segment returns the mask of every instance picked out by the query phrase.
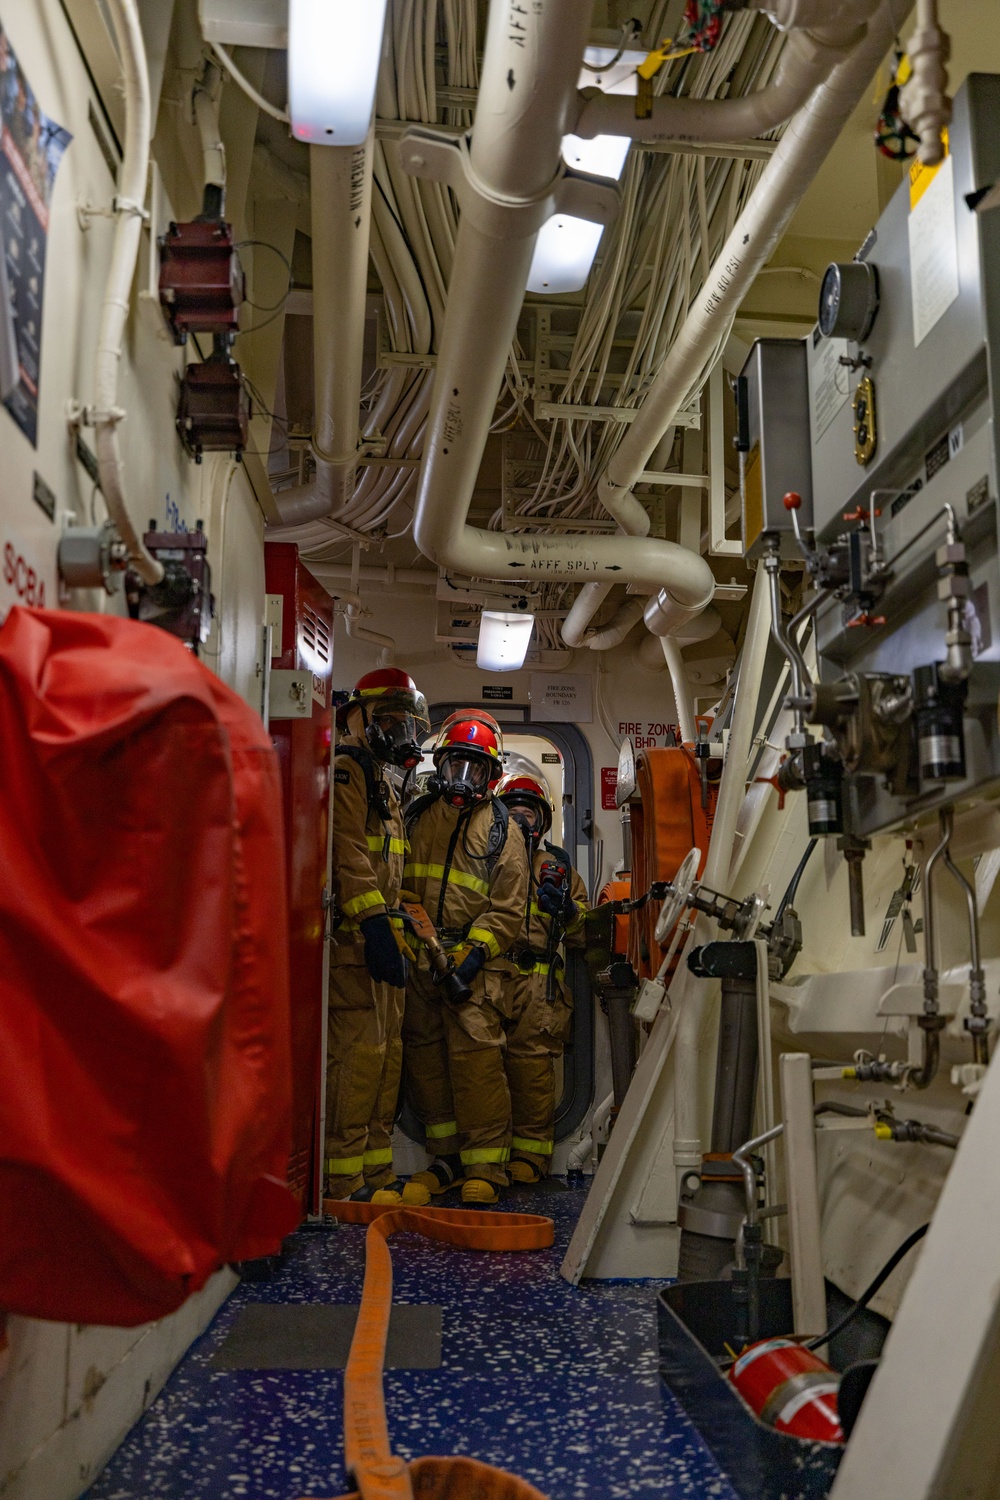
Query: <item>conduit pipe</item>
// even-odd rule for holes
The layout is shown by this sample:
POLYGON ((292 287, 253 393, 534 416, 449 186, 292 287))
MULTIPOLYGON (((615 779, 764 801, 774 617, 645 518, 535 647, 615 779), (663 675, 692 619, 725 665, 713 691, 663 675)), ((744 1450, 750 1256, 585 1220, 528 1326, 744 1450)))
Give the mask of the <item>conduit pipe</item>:
POLYGON ((124 491, 124 469, 116 430, 126 414, 117 403, 121 354, 142 227, 148 170, 151 118, 150 95, 143 39, 135 0, 108 0, 107 8, 122 69, 125 110, 124 149, 119 190, 113 201, 115 224, 111 258, 98 330, 93 387, 93 407, 86 416, 93 426, 100 485, 109 515, 128 551, 129 562, 146 584, 157 584, 163 577, 163 568, 146 549, 130 518, 124 491))
MULTIPOLYGON (((758 695, 770 633, 770 604, 766 574, 758 567, 751 600, 735 698, 735 704, 710 842, 702 883, 709 889, 727 891, 738 817, 744 799, 746 770, 752 745, 758 695)), ((679 1173, 701 1164, 701 1100, 699 1086, 702 1038, 707 1026, 711 987, 704 984, 688 984, 684 994, 673 1053, 675 1096, 675 1163, 679 1173)))
MULTIPOLYGON (((203 182, 206 190, 215 189, 219 205, 219 213, 223 212, 226 181, 226 153, 219 126, 219 97, 222 79, 221 71, 217 64, 207 60, 201 79, 195 84, 192 95, 192 111, 199 134, 203 158, 203 182)), ((202 207, 209 208, 207 202, 202 207)))
POLYGON ((393 637, 373 630, 361 624, 364 613, 361 603, 349 602, 345 612, 345 626, 349 638, 362 640, 382 647, 378 661, 378 667, 386 667, 393 663, 397 643, 393 637))
POLYGON ((858 42, 862 29, 879 0, 861 0, 852 7, 853 15, 819 32, 793 31, 784 45, 775 78, 766 88, 752 94, 719 100, 663 95, 654 99, 651 118, 636 119, 634 97, 604 93, 597 89, 581 91, 582 108, 573 132, 586 140, 605 133, 645 142, 674 141, 718 142, 759 137, 785 122, 804 105, 813 91, 858 42))
POLYGON ((374 129, 361 147, 310 146, 314 367, 314 429, 312 448, 316 463, 315 479, 308 484, 277 493, 274 497, 283 525, 298 525, 343 511, 353 499, 357 466, 371 212, 374 129))
POLYGON ((841 130, 865 92, 911 6, 912 0, 883 0, 867 25, 864 37, 813 93, 803 109, 793 117, 748 203, 729 236, 634 419, 599 482, 598 495, 605 506, 620 502, 623 492, 632 492, 661 436, 705 373, 727 324, 736 313, 753 280, 768 259, 841 130))
MULTIPOLYGON (((587 40, 589 11, 574 0, 539 0, 519 20, 525 29, 511 32, 503 6, 491 5, 477 112, 465 179, 458 188, 461 216, 425 443, 413 530, 420 550, 436 564, 463 575, 519 583, 561 579, 607 585, 628 580, 651 591, 664 588, 679 608, 696 614, 713 598, 713 573, 702 557, 673 543, 630 536, 515 534, 480 530, 466 524, 470 503, 522 303, 537 232, 553 210, 553 195, 561 176, 561 140, 571 127, 579 60, 587 40)), ((612 498, 612 514, 632 514, 635 497, 612 498)), ((415 141, 409 164, 416 173, 426 168, 415 141)))
POLYGON ((665 635, 660 638, 660 643, 670 676, 677 716, 677 721, 682 741, 691 744, 696 740, 697 734, 694 714, 693 697, 685 669, 685 665, 679 642, 673 636, 665 635))

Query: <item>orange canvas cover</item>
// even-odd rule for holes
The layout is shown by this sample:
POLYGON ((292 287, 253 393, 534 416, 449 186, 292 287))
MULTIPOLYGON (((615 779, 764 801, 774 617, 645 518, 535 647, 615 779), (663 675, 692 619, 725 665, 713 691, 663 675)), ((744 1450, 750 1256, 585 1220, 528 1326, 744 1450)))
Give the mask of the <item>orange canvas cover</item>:
MULTIPOLYGON (((608 881, 599 894, 598 905, 610 902, 626 901, 630 899, 631 889, 631 877, 608 881)), ((628 947, 629 915, 615 915, 612 953, 614 957, 627 958, 628 947)))
POLYGON ((129 1326, 156 1318, 176 1308, 222 1264, 274 1252, 299 1215, 284 1182, 290 1139, 289 1001, 281 803, 276 755, 258 716, 174 638, 152 626, 110 616, 13 608, 0 632, 0 737, 5 753, 0 806, 0 1042, 5 1081, 0 1093, 0 1307, 36 1318, 129 1326))
MULTIPOLYGON (((706 858, 717 796, 717 783, 710 783, 708 810, 701 808, 701 787, 697 761, 689 748, 677 747, 643 749, 636 756, 636 787, 639 800, 630 804, 632 839, 632 883, 636 894, 648 891, 653 882, 672 880, 690 849, 696 845, 703 853, 699 874, 706 858)), ((630 916, 628 959, 641 977, 650 977, 656 973, 665 950, 655 943, 654 932, 660 904, 652 899, 630 916)))

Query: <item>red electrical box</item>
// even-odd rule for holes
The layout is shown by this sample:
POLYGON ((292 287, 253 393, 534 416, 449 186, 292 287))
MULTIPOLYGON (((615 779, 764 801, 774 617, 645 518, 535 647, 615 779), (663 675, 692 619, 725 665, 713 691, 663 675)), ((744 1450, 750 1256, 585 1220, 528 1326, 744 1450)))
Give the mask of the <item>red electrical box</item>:
POLYGON ((160 265, 159 288, 160 303, 173 331, 175 342, 184 344, 189 332, 234 333, 238 330, 239 311, 245 295, 245 278, 229 224, 218 220, 197 220, 180 224, 171 223, 166 235, 160 240, 160 265))
POLYGON ((227 356, 218 357, 214 354, 203 362, 187 364, 182 377, 176 425, 182 442, 199 464, 204 451, 230 451, 239 456, 247 446, 250 415, 250 399, 242 378, 240 365, 227 356))
POLYGON ((293 1067, 293 1140, 287 1182, 306 1213, 319 1211, 323 1154, 320 1127, 325 1074, 326 1039, 323 1030, 323 1002, 332 720, 331 689, 333 633, 332 599, 299 560, 296 544, 268 543, 265 548, 265 574, 272 626, 271 699, 274 714, 269 725, 281 766, 286 832, 286 875, 288 895, 293 1067), (273 596, 281 596, 280 613, 273 596))

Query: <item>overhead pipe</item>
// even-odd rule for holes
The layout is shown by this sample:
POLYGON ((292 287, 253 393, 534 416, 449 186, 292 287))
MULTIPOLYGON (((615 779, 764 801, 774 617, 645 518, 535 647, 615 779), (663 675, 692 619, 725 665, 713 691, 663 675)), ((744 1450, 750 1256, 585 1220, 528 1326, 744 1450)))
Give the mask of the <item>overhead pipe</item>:
MULTIPOLYGON (((554 211, 563 176, 561 140, 571 127, 580 57, 588 39, 589 11, 574 0, 539 0, 518 20, 521 30, 510 29, 505 6, 491 5, 475 126, 470 145, 440 142, 440 150, 430 151, 431 133, 411 130, 401 143, 401 159, 408 170, 452 181, 441 165, 446 150, 465 173, 457 185, 461 216, 429 417, 414 520, 415 540, 425 556, 456 574, 524 584, 561 579, 607 585, 628 580, 651 591, 665 587, 678 606, 696 614, 710 602, 715 588, 712 572, 702 557, 674 543, 633 536, 518 534, 481 530, 466 523, 472 496, 521 308, 538 229, 554 211)), ((625 495, 616 513, 632 514, 639 503, 625 495)))
POLYGON ((192 113, 200 138, 203 160, 203 213, 220 217, 224 214, 226 179, 226 155, 219 124, 219 108, 222 74, 218 65, 207 59, 203 72, 192 92, 192 113))
POLYGON ((378 667, 391 666, 395 658, 396 642, 394 638, 386 634, 378 632, 360 623, 365 613, 360 603, 351 601, 347 605, 345 616, 345 627, 349 637, 378 645, 382 648, 378 660, 378 667))
MULTIPOLYGON (((706 372, 727 321, 735 315, 752 282, 773 251, 808 188, 883 59, 913 0, 881 0, 861 39, 790 122, 747 205, 737 221, 628 430, 599 481, 598 494, 604 506, 618 505, 637 483, 663 433, 706 372)), ((678 602, 667 593, 658 601, 666 612, 678 602)))
POLYGON ((660 643, 670 676, 675 703, 678 727, 682 741, 692 745, 697 737, 695 722, 693 697, 680 646, 676 639, 670 636, 662 636, 660 643))
MULTIPOLYGON (((873 31, 862 24, 872 11, 873 0, 844 0, 839 6, 826 0, 771 0, 764 7, 780 28, 819 27, 825 42, 807 67, 809 86, 801 96, 808 101, 792 122, 703 286, 698 303, 691 311, 630 428, 598 483, 598 497, 606 510, 617 516, 627 512, 626 502, 660 441, 688 396, 697 385, 717 347, 720 323, 734 312, 764 264, 866 84, 867 78, 850 95, 850 107, 836 114, 828 113, 827 95, 853 86, 843 75, 873 31), (816 112, 817 124, 807 133, 815 158, 800 166, 788 147, 816 112), (767 233, 769 219, 776 221, 771 235, 767 233)), ((769 89, 737 100, 698 100, 663 96, 653 103, 663 119, 677 106, 667 136, 718 141, 765 130, 783 122, 794 107, 789 78, 802 53, 801 33, 795 29, 785 48, 773 88, 782 87, 775 96, 769 89), (717 116, 716 110, 743 111, 742 118, 717 116)), ((634 106, 629 97, 605 95, 587 102, 574 133, 618 132, 648 138, 645 123, 627 119, 634 106), (601 111, 608 107, 621 118, 602 120, 601 111)), ((668 591, 649 603, 662 628, 647 623, 654 633, 665 634, 691 616, 668 591)), ((572 625, 581 640, 602 599, 594 592, 581 599, 572 625)))
POLYGON ((813 91, 860 40, 864 26, 879 0, 859 0, 841 18, 822 28, 793 31, 784 45, 775 78, 766 88, 750 94, 721 100, 661 95, 653 100, 651 117, 636 119, 634 97, 604 93, 596 89, 581 91, 581 110, 573 132, 586 140, 605 133, 649 143, 663 141, 720 142, 758 137, 779 126, 803 107, 813 91))
POLYGON ((123 342, 145 210, 151 127, 150 93, 143 38, 135 0, 108 0, 107 8, 121 65, 125 108, 124 148, 119 188, 113 203, 115 226, 111 257, 98 330, 93 386, 93 406, 83 417, 93 425, 99 482, 109 514, 127 551, 130 565, 147 584, 156 584, 163 579, 163 567, 147 551, 130 517, 124 492, 124 468, 116 432, 126 413, 118 404, 118 383, 123 342))
POLYGON ((298 525, 343 511, 353 499, 357 467, 371 211, 374 128, 358 147, 310 145, 314 370, 314 427, 312 449, 317 466, 312 482, 274 494, 282 525, 298 525))

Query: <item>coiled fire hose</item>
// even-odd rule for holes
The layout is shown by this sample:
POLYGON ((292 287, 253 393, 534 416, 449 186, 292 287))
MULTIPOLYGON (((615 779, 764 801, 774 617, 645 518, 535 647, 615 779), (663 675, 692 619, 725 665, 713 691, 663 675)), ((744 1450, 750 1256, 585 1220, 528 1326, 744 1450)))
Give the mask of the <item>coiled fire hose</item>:
POLYGON ((553 1220, 538 1215, 458 1209, 383 1206, 344 1200, 326 1200, 324 1208, 346 1223, 367 1223, 365 1276, 359 1313, 344 1376, 344 1440, 346 1469, 360 1489, 338 1500, 547 1500, 538 1489, 518 1477, 469 1457, 421 1457, 408 1463, 392 1453, 388 1433, 382 1381, 386 1341, 392 1302, 392 1263, 387 1241, 392 1234, 406 1229, 459 1248, 499 1251, 531 1250, 551 1247, 554 1236, 553 1220))

